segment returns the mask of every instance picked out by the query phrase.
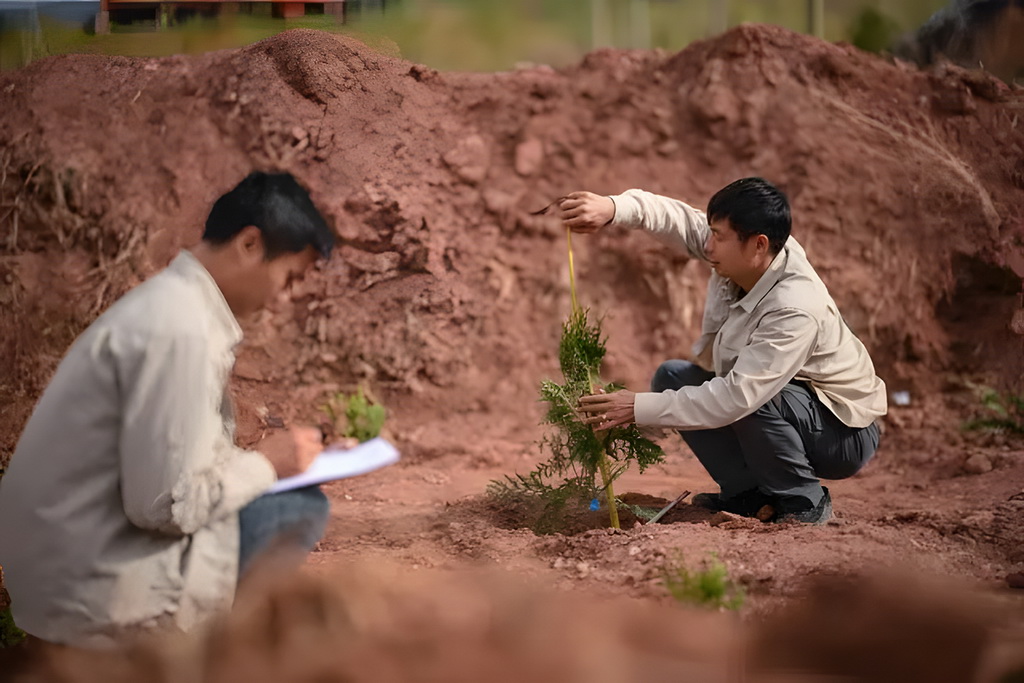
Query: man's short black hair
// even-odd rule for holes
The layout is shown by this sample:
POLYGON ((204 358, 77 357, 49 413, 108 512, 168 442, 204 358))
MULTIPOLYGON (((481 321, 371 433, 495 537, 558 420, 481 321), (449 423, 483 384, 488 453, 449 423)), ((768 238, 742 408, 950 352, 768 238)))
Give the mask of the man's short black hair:
POLYGON ((710 200, 707 211, 708 222, 727 219, 742 241, 758 234, 764 234, 768 239, 771 253, 776 254, 782 249, 791 233, 791 214, 788 201, 784 193, 769 182, 759 177, 751 177, 737 180, 717 192, 710 200))
POLYGON ((213 206, 206 222, 203 239, 218 246, 229 241, 246 226, 253 225, 261 231, 264 243, 266 260, 271 260, 285 253, 299 253, 312 246, 323 258, 328 258, 335 243, 335 236, 313 203, 307 191, 288 173, 271 174, 254 171, 230 191, 219 198, 213 206))

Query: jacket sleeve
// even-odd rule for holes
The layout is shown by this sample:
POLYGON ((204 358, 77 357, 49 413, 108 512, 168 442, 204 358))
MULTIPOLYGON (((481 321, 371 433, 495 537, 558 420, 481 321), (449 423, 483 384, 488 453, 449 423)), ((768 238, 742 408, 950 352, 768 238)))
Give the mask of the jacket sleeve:
POLYGON ((668 245, 685 250, 694 258, 706 260, 705 246, 710 230, 705 213, 679 200, 673 199, 633 188, 622 194, 610 197, 615 205, 615 215, 612 223, 631 228, 641 228, 668 245))
POLYGON ((717 428, 728 425, 754 412, 770 400, 789 382, 793 379, 810 357, 817 338, 817 324, 809 314, 797 309, 781 309, 767 314, 755 330, 748 345, 739 351, 734 368, 723 377, 716 377, 700 386, 688 386, 659 393, 640 393, 636 395, 634 410, 637 424, 662 426, 686 430, 717 428))
POLYGON ((236 447, 227 433, 218 407, 224 388, 219 381, 204 338, 197 335, 161 335, 132 341, 117 360, 122 419, 119 446, 122 499, 127 518, 139 527, 173 535, 190 535, 216 518, 232 514, 265 491, 277 479, 273 467, 263 455, 236 447))

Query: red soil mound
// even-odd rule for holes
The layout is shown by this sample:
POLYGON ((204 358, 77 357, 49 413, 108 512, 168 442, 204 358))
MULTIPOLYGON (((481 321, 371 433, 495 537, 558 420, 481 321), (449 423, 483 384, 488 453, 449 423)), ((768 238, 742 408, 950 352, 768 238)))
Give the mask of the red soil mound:
POLYGON ((637 600, 611 599, 554 591, 545 583, 511 578, 507 572, 411 575, 386 562, 346 568, 343 579, 273 574, 244 588, 233 614, 215 621, 207 632, 127 645, 115 652, 55 651, 33 664, 25 661, 11 679, 16 683, 134 683, 138 681, 233 683, 308 683, 326 681, 417 683, 537 682, 656 683, 675 681, 777 683, 835 680, 881 683, 1016 680, 1021 670, 1021 630, 1013 628, 1008 609, 983 593, 896 573, 846 578, 821 576, 801 587, 799 600, 764 623, 743 623, 730 614, 637 600))
MULTIPOLYGON (((270 417, 315 420, 326 392, 366 379, 391 408, 393 433, 411 456, 474 451, 482 441, 531 440, 539 413, 535 401, 538 379, 554 374, 559 324, 569 308, 563 232, 555 221, 527 214, 573 188, 611 193, 638 186, 704 204, 714 190, 741 175, 762 174, 785 188, 794 204, 796 233, 890 386, 933 395, 950 370, 986 371, 1018 383, 1024 366, 1020 340, 1007 330, 1021 282, 1010 266, 1024 254, 1024 94, 986 76, 953 68, 926 73, 774 27, 744 26, 676 53, 598 51, 571 69, 540 68, 497 74, 442 73, 374 53, 356 42, 313 31, 291 31, 246 48, 193 57, 137 59, 65 55, 0 77, 4 105, 0 114, 0 340, 0 461, 8 457, 34 402, 72 338, 116 297, 166 264, 178 248, 195 243, 210 203, 253 168, 289 170, 304 182, 345 241, 338 256, 250 327, 238 367, 242 441, 254 439, 270 417)), ((699 324, 706 270, 642 236, 613 233, 578 240, 581 298, 606 316, 610 342, 607 375, 640 389, 661 358, 684 356, 699 324)))

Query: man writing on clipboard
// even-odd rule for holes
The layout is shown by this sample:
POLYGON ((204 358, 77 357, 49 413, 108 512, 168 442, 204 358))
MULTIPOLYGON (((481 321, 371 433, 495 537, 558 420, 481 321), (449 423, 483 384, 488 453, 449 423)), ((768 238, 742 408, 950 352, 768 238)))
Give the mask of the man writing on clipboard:
POLYGON ((288 174, 253 173, 213 204, 200 245, 180 253, 165 270, 122 297, 78 338, 62 361, 26 427, 0 487, 0 556, 16 623, 31 636, 51 643, 102 647, 128 635, 161 628, 186 630, 232 603, 237 581, 254 557, 269 546, 283 543, 308 552, 323 535, 330 503, 317 486, 263 496, 275 481, 304 471, 323 448, 318 428, 296 428, 267 437, 254 451, 237 448, 227 386, 242 333, 237 320, 253 314, 332 251, 335 238, 306 191, 288 174))

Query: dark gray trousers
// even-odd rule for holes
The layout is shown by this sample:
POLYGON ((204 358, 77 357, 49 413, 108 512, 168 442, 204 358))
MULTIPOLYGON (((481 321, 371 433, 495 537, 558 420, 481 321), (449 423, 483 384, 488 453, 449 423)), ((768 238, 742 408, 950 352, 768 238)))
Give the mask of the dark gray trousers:
MULTIPOLYGON (((729 498, 754 488, 772 496, 803 496, 816 506, 824 494, 819 479, 843 479, 855 475, 874 454, 878 446, 880 433, 876 423, 864 428, 852 428, 841 422, 804 382, 789 382, 774 398, 753 413, 725 427, 702 430, 680 430, 681 436, 720 488, 722 497, 729 498)), ((694 364, 680 360, 668 360, 660 366, 652 379, 651 390, 657 392, 701 385, 713 378, 713 374, 694 364)))

